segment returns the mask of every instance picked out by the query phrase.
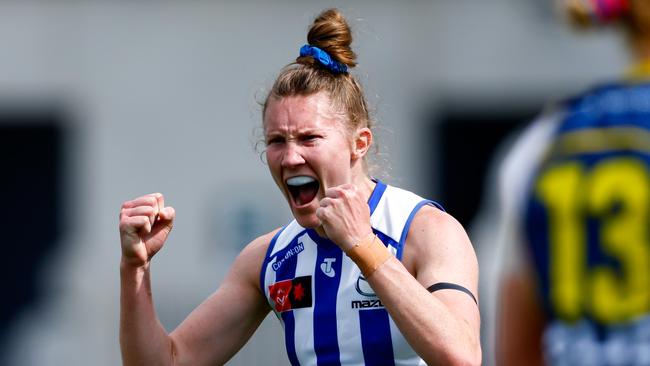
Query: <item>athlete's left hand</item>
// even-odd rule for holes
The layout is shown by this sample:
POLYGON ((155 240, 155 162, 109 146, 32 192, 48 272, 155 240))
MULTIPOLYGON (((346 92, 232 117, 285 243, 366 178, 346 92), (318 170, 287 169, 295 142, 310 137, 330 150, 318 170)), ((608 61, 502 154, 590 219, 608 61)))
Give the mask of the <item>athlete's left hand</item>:
POLYGON ((370 210, 365 198, 361 191, 351 184, 345 184, 328 188, 325 192, 325 196, 320 202, 320 206, 316 211, 316 215, 319 219, 327 237, 345 251, 351 248, 357 243, 372 234, 372 230, 370 224, 370 210))

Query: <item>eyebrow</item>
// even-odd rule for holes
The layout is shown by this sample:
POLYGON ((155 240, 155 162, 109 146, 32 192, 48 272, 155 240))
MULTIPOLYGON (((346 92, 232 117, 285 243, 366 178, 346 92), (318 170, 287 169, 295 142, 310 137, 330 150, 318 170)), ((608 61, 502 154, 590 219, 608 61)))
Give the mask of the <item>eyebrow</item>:
MULTIPOLYGON (((325 132, 325 129, 321 128, 314 128, 310 127, 305 129, 296 131, 295 133, 289 135, 301 136, 304 135, 318 134, 321 134, 325 132)), ((273 131, 264 133, 265 138, 268 138, 277 136, 281 136, 283 137, 287 135, 288 134, 284 131, 279 131, 275 130, 273 131)))

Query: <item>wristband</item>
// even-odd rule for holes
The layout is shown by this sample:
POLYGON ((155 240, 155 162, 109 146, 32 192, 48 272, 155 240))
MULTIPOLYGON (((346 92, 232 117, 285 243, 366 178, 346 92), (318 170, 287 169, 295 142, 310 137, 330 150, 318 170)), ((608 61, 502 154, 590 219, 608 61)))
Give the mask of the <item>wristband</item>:
POLYGON ((357 243, 350 249, 345 254, 354 261, 361 270, 364 277, 367 278, 381 265, 387 261, 392 255, 384 245, 378 240, 376 235, 369 236, 357 243))

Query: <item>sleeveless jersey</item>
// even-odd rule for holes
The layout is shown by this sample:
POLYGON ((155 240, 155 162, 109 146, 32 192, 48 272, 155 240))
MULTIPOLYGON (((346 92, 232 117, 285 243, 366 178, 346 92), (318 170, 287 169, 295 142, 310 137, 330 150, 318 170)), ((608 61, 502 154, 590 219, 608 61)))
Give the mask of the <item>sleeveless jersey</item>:
POLYGON ((610 84, 593 90, 564 104, 565 111, 539 167, 531 181, 525 210, 524 229, 548 321, 543 340, 546 361, 554 365, 650 365, 650 84, 610 84))
MULTIPOLYGON (((319 236, 313 229, 305 229, 294 220, 275 235, 270 244, 261 272, 261 282, 262 290, 274 312, 283 325, 287 354, 292 365, 425 365, 421 359, 408 344, 355 263, 346 256, 339 247, 332 242, 319 236)), ((377 182, 369 201, 373 231, 397 258, 401 260, 407 233, 412 219, 420 207, 429 204, 441 208, 437 203, 426 200, 410 192, 377 182)))

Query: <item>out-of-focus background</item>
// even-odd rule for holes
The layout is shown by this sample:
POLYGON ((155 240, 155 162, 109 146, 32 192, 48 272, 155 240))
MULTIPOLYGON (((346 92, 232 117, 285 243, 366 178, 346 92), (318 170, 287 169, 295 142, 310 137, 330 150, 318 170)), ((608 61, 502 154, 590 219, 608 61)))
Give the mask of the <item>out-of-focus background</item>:
MULTIPOLYGON (((488 304, 493 293, 490 284, 493 221, 480 210, 492 199, 486 193, 491 170, 509 140, 549 101, 575 93, 597 81, 616 78, 628 63, 614 33, 578 34, 570 31, 554 12, 551 0, 317 1, 53 1, 0 1, 0 161, 2 168, 0 212, 3 298, 0 316, 0 365, 120 365, 118 337, 119 299, 119 263, 118 212, 122 201, 150 192, 162 192, 179 215, 171 238, 152 266, 153 288, 158 314, 169 331, 217 287, 237 253, 251 239, 286 223, 291 215, 254 147, 260 136, 260 104, 280 68, 295 59, 313 17, 326 7, 340 7, 353 27, 360 66, 353 72, 360 76, 377 119, 380 149, 375 173, 386 181, 439 201, 467 227, 482 263, 482 302, 488 304)), ((279 323, 271 314, 254 337, 228 365, 287 365, 279 323)), ((485 365, 491 365, 490 308, 486 304, 483 313, 485 365)))

